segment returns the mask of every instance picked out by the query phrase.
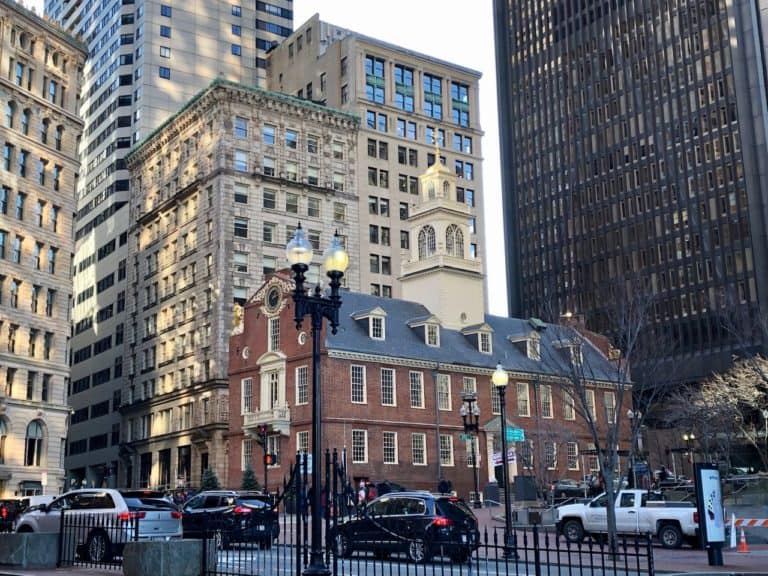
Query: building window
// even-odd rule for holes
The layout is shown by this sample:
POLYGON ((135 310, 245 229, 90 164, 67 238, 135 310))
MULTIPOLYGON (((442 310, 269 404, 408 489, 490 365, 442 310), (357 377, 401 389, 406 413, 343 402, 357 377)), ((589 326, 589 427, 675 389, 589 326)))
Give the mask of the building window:
POLYGON ((384 431, 382 435, 383 464, 398 464, 397 437, 397 432, 388 432, 384 431))
POLYGON ((241 6, 237 5, 232 5, 231 8, 231 14, 236 17, 240 17, 241 15, 241 6))
POLYGON ((308 404, 308 366, 301 366, 296 368, 295 374, 296 396, 296 405, 308 404))
POLYGON ((39 421, 34 420, 27 426, 25 448, 25 458, 24 462, 26 467, 40 467, 43 460, 44 438, 44 433, 42 425, 39 421))
POLYGON ((420 230, 418 240, 419 259, 425 259, 434 255, 436 250, 436 244, 435 231, 432 226, 427 225, 420 230))
POLYGON ((368 463, 368 430, 352 430, 352 463, 368 463))
POLYGON ((423 433, 412 433, 412 459, 413 465, 423 466, 427 464, 426 445, 426 435, 423 433))
POLYGON ((165 79, 170 79, 171 75, 171 72, 169 67, 165 67, 161 66, 159 68, 159 77, 165 79))
POLYGON ((451 397, 450 376, 446 374, 437 374, 437 388, 438 406, 439 410, 447 411, 451 411, 451 397))
POLYGON ((247 138, 248 134, 248 123, 247 119, 236 115, 234 123, 234 133, 235 137, 242 138, 247 138))
POLYGON ((248 172, 248 153, 243 150, 234 150, 234 170, 241 172, 248 172))
POLYGON ((161 16, 168 17, 170 18, 172 15, 172 10, 171 6, 162 4, 160 6, 160 10, 161 16))
POLYGON ((437 119, 442 119, 442 79, 427 73, 423 74, 424 112, 427 116, 437 119))
POLYGON ((588 413, 587 417, 591 419, 593 422, 597 421, 595 409, 595 397, 594 390, 586 390, 585 393, 586 408, 588 413))
POLYGON ((166 58, 170 58, 171 56, 171 51, 170 47, 162 46, 160 46, 159 53, 161 57, 166 58))
POLYGON ((555 442, 551 441, 544 441, 544 463, 546 468, 551 470, 556 468, 556 446, 555 442))
POLYGON ((530 415, 529 388, 528 383, 524 382, 517 382, 517 396, 518 416, 529 417, 530 415))
POLYGON ((339 222, 346 222, 346 205, 339 202, 334 202, 334 221, 339 222))
POLYGON ((242 440, 242 455, 241 470, 245 471, 251 463, 253 454, 253 442, 251 438, 246 438, 242 440))
POLYGON ((234 236, 238 238, 248 238, 248 220, 244 218, 234 217, 234 236))
POLYGON ((441 466, 454 466, 453 443, 453 437, 448 434, 440 434, 439 442, 440 446, 440 462, 441 466))
POLYGON ((409 388, 410 404, 412 408, 424 408, 424 397, 423 374, 422 372, 415 372, 411 371, 409 374, 409 388))
POLYGON ((241 45, 237 44, 231 44, 231 54, 239 57, 242 53, 241 45))
POLYGON ((551 385, 540 385, 540 392, 541 412, 543 418, 553 418, 552 394, 552 390, 551 385))
POLYGON ((575 442, 567 442, 566 446, 567 450, 567 466, 568 470, 579 470, 578 449, 578 444, 575 442))
POLYGON ((396 65, 394 69, 395 89, 395 105, 401 109, 410 112, 414 112, 414 100, 413 69, 400 65, 396 65))
POLYGON ((351 365, 350 370, 351 394, 351 399, 352 403, 366 403, 366 370, 365 366, 357 365, 351 365))
POLYGON ((456 82, 451 82, 451 114, 453 122, 461 126, 469 127, 469 101, 468 97, 469 89, 467 85, 456 82))
POLYGON ((163 37, 167 38, 171 38, 171 29, 169 26, 161 25, 160 28, 160 36, 163 37))
POLYGON ((285 134, 285 144, 286 148, 296 150, 298 147, 298 133, 294 130, 286 129, 285 134))
POLYGON ((285 209, 286 212, 292 214, 298 214, 299 210, 299 198, 298 194, 288 193, 286 194, 285 209))
POLYGON ((498 387, 491 383, 491 410, 493 414, 501 414, 501 398, 498 387))
POLYGON ((396 406, 395 378, 395 373, 393 369, 383 368, 381 370, 381 399, 382 405, 389 406, 396 406))
POLYGON ((296 434, 296 447, 297 451, 303 454, 308 453, 309 449, 309 431, 301 431, 296 434))
POLYGON ((385 89, 384 60, 371 56, 365 56, 365 62, 366 84, 365 88, 366 92, 366 98, 370 101, 383 104, 385 99, 385 89))
POLYGON ((481 332, 478 334, 479 346, 479 351, 484 354, 492 354, 491 341, 491 334, 487 332, 481 332))
POLYGON ((439 326, 435 324, 426 324, 426 343, 428 346, 437 347, 439 346, 439 326))
POLYGON ((606 417, 606 421, 609 423, 615 423, 616 411, 616 405, 615 394, 612 392, 604 392, 604 401, 606 417))
POLYGON ((252 401, 253 395, 253 382, 252 378, 241 379, 241 413, 244 414, 249 413, 253 411, 252 401))
POLYGON ((269 351, 275 352, 280 349, 280 317, 269 318, 269 351))

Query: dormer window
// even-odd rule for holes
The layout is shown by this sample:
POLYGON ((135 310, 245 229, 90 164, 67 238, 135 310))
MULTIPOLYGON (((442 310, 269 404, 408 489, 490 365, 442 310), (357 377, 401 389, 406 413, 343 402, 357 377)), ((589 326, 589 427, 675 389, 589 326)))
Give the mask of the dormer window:
POLYGON ((373 316, 369 320, 369 335, 372 339, 381 340, 385 340, 385 320, 383 317, 373 316))
POLYGON ((582 348, 580 344, 573 344, 569 347, 571 363, 575 366, 579 366, 583 364, 583 359, 582 348))
POLYGON ((434 347, 439 347, 439 326, 435 324, 428 324, 426 327, 426 345, 434 347))
POLYGON ((478 335, 478 348, 481 353, 486 354, 492 354, 491 338, 491 334, 486 332, 480 332, 478 335))

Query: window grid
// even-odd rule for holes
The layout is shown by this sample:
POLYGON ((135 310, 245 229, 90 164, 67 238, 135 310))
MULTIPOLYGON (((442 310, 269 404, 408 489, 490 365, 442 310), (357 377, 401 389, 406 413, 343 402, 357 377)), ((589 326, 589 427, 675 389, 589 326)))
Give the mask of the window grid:
POLYGON ((382 405, 389 406, 396 406, 395 395, 395 373, 393 369, 383 368, 381 370, 381 399, 382 405))
POLYGON ((453 445, 453 437, 448 434, 440 434, 440 464, 443 466, 454 466, 453 445))
POLYGON ((517 394, 518 416, 529 417, 530 413, 529 390, 528 383, 522 382, 517 382, 517 394))
POLYGON ((450 376, 446 374, 437 374, 438 400, 438 404, 439 410, 447 411, 451 411, 451 399, 450 376))
POLYGON ((350 368, 351 394, 351 399, 352 403, 366 403, 365 369, 365 367, 360 365, 352 365, 350 368))
POLYGON ((426 443, 426 435, 423 433, 412 433, 412 461, 414 465, 424 466, 427 464, 426 443))
POLYGON ((301 366, 296 368, 295 376, 296 386, 296 405, 308 404, 308 366, 301 366))
POLYGON ((368 430, 356 430, 352 429, 352 463, 367 463, 368 459, 368 430))
POLYGON ((553 418, 552 395, 552 390, 551 385, 540 385, 540 395, 542 418, 553 418))
POLYGON ((567 464, 568 470, 579 470, 578 449, 578 444, 575 442, 567 442, 567 464))
POLYGON ((397 432, 383 432, 382 440, 383 458, 383 464, 398 464, 397 441, 397 432))
POLYGON ((423 376, 423 372, 409 372, 410 396, 410 404, 412 408, 424 408, 424 397, 423 376))

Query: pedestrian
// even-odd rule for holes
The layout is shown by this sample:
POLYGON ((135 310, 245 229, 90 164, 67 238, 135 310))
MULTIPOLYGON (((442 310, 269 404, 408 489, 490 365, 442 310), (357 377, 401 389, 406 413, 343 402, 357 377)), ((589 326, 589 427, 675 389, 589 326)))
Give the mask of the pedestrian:
POLYGON ((364 508, 366 502, 366 498, 367 494, 365 482, 362 479, 359 484, 358 495, 358 506, 360 509, 364 508))
POLYGON ((442 494, 446 494, 450 492, 450 487, 451 489, 450 483, 443 477, 441 477, 438 486, 438 492, 442 494))

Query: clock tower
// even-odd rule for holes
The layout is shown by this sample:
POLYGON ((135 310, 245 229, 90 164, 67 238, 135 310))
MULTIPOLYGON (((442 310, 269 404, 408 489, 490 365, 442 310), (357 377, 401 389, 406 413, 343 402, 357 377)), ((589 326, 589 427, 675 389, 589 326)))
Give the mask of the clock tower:
POLYGON ((469 221, 473 216, 471 207, 464 202, 457 199, 456 176, 440 162, 440 148, 436 146, 435 162, 420 178, 420 191, 418 199, 409 211, 410 249, 403 257, 401 281, 403 299, 422 303, 441 320, 443 326, 456 330, 484 322, 485 303, 484 282, 481 259, 469 254, 469 221))

